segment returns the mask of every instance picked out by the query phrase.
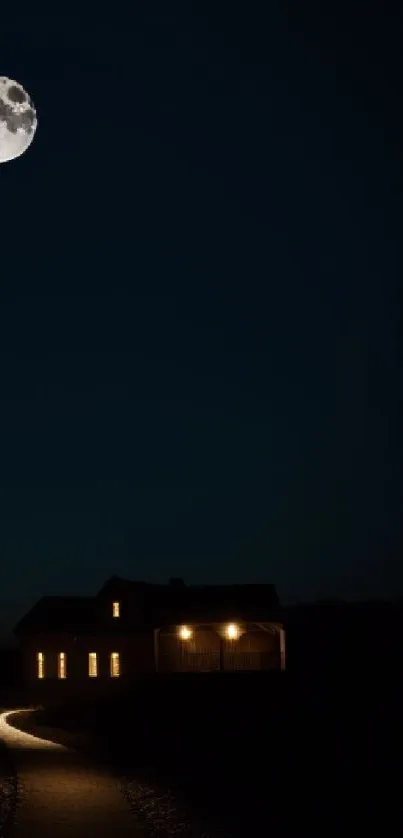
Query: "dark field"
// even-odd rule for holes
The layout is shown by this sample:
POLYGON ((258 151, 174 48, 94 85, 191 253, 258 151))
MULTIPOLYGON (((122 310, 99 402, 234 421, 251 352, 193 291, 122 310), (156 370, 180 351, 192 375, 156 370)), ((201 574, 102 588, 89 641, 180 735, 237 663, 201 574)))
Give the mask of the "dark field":
MULTIPOLYGON (((242 836, 262 835, 318 834, 341 829, 396 828, 400 820, 401 766, 401 690, 396 678, 352 671, 308 679, 281 673, 192 676, 178 676, 146 682, 119 700, 53 706, 36 713, 35 724, 64 729, 72 734, 90 733, 91 748, 96 757, 106 761, 121 776, 155 790, 155 797, 169 788, 176 803, 198 826, 200 833, 242 836)), ((164 824, 153 834, 164 835, 164 824)))
POLYGON ((16 796, 16 780, 8 751, 0 739, 0 836, 8 835, 10 831, 12 816, 14 808, 16 796))

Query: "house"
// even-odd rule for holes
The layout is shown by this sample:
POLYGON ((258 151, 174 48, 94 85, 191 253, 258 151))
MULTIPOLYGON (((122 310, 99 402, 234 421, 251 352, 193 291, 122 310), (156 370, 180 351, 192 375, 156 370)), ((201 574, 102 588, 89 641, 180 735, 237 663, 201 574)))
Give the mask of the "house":
POLYGON ((172 579, 166 585, 125 580, 115 576, 110 578, 95 597, 42 597, 14 628, 22 653, 25 678, 29 684, 48 688, 51 681, 60 690, 99 689, 102 685, 121 684, 150 673, 285 669, 285 634, 280 603, 274 585, 187 586, 181 579, 172 579))

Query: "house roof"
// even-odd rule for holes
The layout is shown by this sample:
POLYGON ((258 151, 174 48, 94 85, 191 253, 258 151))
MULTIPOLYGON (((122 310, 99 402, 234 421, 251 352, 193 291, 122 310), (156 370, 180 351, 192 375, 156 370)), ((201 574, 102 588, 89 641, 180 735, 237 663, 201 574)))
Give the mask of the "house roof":
POLYGON ((18 637, 27 633, 53 631, 63 632, 90 629, 97 623, 96 597, 80 597, 44 596, 23 616, 13 631, 18 637))
POLYGON ((104 601, 115 599, 122 601, 122 612, 120 621, 113 621, 113 630, 118 632, 135 628, 158 627, 183 623, 204 623, 225 622, 233 620, 254 621, 268 621, 281 620, 281 609, 275 586, 271 584, 255 585, 233 585, 187 586, 180 580, 173 580, 168 584, 154 584, 111 577, 101 589, 96 597, 72 597, 46 596, 40 599, 18 623, 14 631, 18 637, 46 632, 86 633, 112 630, 112 623, 105 618, 104 601))

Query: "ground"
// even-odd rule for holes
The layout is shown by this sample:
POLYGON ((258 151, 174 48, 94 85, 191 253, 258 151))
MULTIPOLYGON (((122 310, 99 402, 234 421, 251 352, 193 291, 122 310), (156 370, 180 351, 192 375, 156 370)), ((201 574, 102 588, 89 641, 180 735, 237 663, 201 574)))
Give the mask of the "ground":
POLYGON ((344 671, 332 673, 332 677, 287 678, 200 678, 160 680, 113 701, 93 703, 71 702, 21 716, 16 722, 42 735, 79 748, 118 780, 146 835, 158 838, 181 834, 181 838, 222 838, 247 838, 251 835, 268 834, 275 838, 347 831, 385 831, 401 822, 399 807, 401 777, 399 757, 402 743, 401 706, 399 678, 344 671))
POLYGON ((0 740, 0 836, 4 835, 11 821, 16 800, 16 778, 10 758, 9 753, 4 742, 0 740))
POLYGON ((83 754, 58 744, 36 737, 9 725, 10 713, 2 713, 0 720, 0 735, 9 750, 18 775, 19 787, 18 803, 14 818, 13 835, 17 838, 30 838, 37 835, 43 838, 62 838, 73 835, 77 838, 87 838, 90 834, 103 838, 118 835, 122 838, 134 838, 141 834, 128 805, 120 791, 115 779, 104 769, 92 763, 83 754))
MULTIPOLYGON (((216 825, 212 827, 210 816, 208 826, 195 817, 190 806, 164 783, 159 783, 155 777, 146 779, 143 772, 140 777, 126 772, 114 771, 118 785, 128 803, 137 823, 141 824, 143 834, 149 838, 164 838, 180 835, 181 838, 229 838, 229 833, 216 825)), ((50 724, 52 713, 41 710, 27 712, 16 712, 9 721, 19 729, 33 734, 40 739, 45 739, 50 742, 62 744, 68 748, 87 754, 93 763, 105 763, 105 757, 100 752, 98 744, 93 738, 82 732, 74 732, 50 724), (49 724, 44 724, 44 719, 49 724)))

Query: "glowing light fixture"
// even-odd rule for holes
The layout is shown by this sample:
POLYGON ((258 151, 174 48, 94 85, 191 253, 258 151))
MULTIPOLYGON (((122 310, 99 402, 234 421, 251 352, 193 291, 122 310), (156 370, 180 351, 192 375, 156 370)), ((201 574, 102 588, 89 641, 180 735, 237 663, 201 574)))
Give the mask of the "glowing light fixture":
POLYGON ((44 653, 42 652, 38 652, 37 655, 37 675, 38 679, 43 679, 45 675, 45 662, 44 653))
POLYGON ((112 604, 112 609, 113 617, 115 618, 119 618, 120 616, 120 604, 118 601, 114 601, 112 604))
POLYGON ((88 658, 88 671, 89 677, 97 677, 98 673, 97 657, 97 653, 95 652, 90 652, 88 658))
POLYGON ((120 673, 120 658, 118 652, 112 652, 110 656, 110 677, 119 677, 120 673))
POLYGON ((66 655, 64 652, 60 652, 58 656, 58 678, 61 679, 65 679, 66 677, 66 655))
POLYGON ((185 625, 180 627, 179 632, 179 636, 181 640, 186 641, 191 639, 193 635, 193 633, 192 629, 185 625))
POLYGON ((239 628, 236 624, 231 623, 226 626, 226 636, 228 640, 235 640, 239 638, 240 633, 239 628))

